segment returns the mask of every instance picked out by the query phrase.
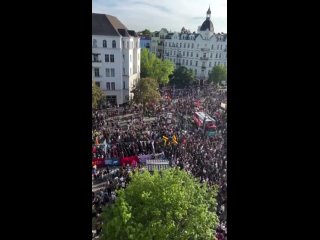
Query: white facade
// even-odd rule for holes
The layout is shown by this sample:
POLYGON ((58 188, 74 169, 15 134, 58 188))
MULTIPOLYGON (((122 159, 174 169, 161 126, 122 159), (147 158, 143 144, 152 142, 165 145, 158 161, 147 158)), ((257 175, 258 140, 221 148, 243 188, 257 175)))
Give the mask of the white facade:
POLYGON ((151 39, 150 51, 156 54, 157 57, 162 58, 164 57, 164 42, 166 37, 168 33, 168 30, 164 28, 162 28, 158 33, 157 31, 153 33, 152 32, 151 39))
POLYGON ((164 58, 172 61, 177 66, 184 66, 193 71, 197 80, 207 80, 209 72, 215 65, 223 65, 227 68, 227 34, 223 33, 214 34, 213 25, 210 19, 211 13, 210 8, 207 13, 207 18, 200 28, 199 26, 197 33, 171 33, 167 35, 164 44, 164 58))
POLYGON ((106 96, 106 99, 112 104, 122 104, 127 102, 134 96, 131 92, 134 85, 140 77, 140 43, 139 37, 131 36, 119 36, 92 35, 92 79, 101 89, 106 96))

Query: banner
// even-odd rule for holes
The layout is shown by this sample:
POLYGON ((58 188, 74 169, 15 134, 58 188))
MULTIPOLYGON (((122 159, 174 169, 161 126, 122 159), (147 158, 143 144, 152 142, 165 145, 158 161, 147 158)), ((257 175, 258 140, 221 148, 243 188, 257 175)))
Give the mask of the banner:
POLYGON ((121 166, 127 165, 127 164, 135 166, 135 164, 136 166, 139 160, 137 156, 132 156, 130 157, 125 157, 121 159, 120 158, 120 162, 121 166))

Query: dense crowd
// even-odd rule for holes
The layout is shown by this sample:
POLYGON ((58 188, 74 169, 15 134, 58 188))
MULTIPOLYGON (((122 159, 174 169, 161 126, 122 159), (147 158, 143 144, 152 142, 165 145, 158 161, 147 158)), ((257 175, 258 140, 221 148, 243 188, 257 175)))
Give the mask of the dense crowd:
MULTIPOLYGON (((221 103, 227 103, 227 94, 216 89, 207 88, 202 90, 190 88, 191 89, 161 91, 162 99, 158 105, 148 106, 147 111, 148 118, 143 117, 143 107, 137 105, 118 108, 110 108, 106 110, 94 112, 92 116, 93 132, 92 131, 93 157, 110 158, 119 158, 137 155, 163 153, 173 166, 178 166, 203 181, 211 185, 217 185, 219 189, 217 212, 220 222, 217 232, 217 240, 227 240, 227 123, 227 111, 221 108, 221 103), (197 128, 192 122, 192 116, 196 110, 206 112, 216 120, 217 131, 215 136, 210 138, 205 135, 201 128, 197 128), (178 145, 171 142, 174 136, 178 139, 178 145), (167 137, 168 141, 164 142, 163 136, 167 137), (172 117, 168 118, 168 113, 172 113, 172 117), (101 144, 101 148, 97 147, 101 144)), ((99 217, 103 205, 113 202, 116 197, 115 190, 128 185, 130 168, 121 166, 120 170, 100 169, 94 169, 93 173, 94 179, 102 179, 105 183, 102 188, 94 193, 92 198, 94 217, 98 220, 94 228, 98 235, 101 230, 101 225, 99 217)))

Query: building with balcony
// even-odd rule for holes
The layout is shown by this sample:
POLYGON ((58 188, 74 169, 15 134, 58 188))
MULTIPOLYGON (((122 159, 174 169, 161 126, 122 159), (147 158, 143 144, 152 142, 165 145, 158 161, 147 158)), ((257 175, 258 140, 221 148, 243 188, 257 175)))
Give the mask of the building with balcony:
POLYGON ((168 59, 175 63, 176 67, 180 66, 184 66, 193 71, 197 80, 201 83, 208 78, 209 72, 215 65, 223 65, 227 67, 227 33, 214 33, 214 27, 211 18, 211 12, 210 7, 207 11, 206 18, 202 25, 198 27, 197 33, 195 32, 191 33, 183 28, 181 32, 169 33, 166 35, 164 43, 164 59, 168 59))
POLYGON ((125 25, 119 21, 116 17, 109 15, 93 13, 92 16, 92 79, 98 87, 99 86, 105 95, 106 102, 113 105, 119 105, 127 102, 134 96, 131 92, 134 86, 140 77, 140 40, 135 31, 127 29, 125 25))
POLYGON ((168 31, 166 28, 163 28, 159 31, 153 32, 151 35, 151 46, 150 51, 156 54, 156 56, 162 59, 164 58, 164 45, 165 39, 169 32, 168 31))

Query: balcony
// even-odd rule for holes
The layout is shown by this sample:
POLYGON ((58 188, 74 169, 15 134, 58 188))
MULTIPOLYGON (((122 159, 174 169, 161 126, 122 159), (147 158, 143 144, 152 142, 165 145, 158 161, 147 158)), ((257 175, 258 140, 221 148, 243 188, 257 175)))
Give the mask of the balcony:
POLYGON ((103 61, 99 60, 92 60, 93 63, 101 63, 103 61))
POLYGON ((208 48, 201 48, 201 51, 210 51, 210 49, 208 48))
POLYGON ((207 57, 200 57, 201 60, 209 60, 209 58, 207 57))

